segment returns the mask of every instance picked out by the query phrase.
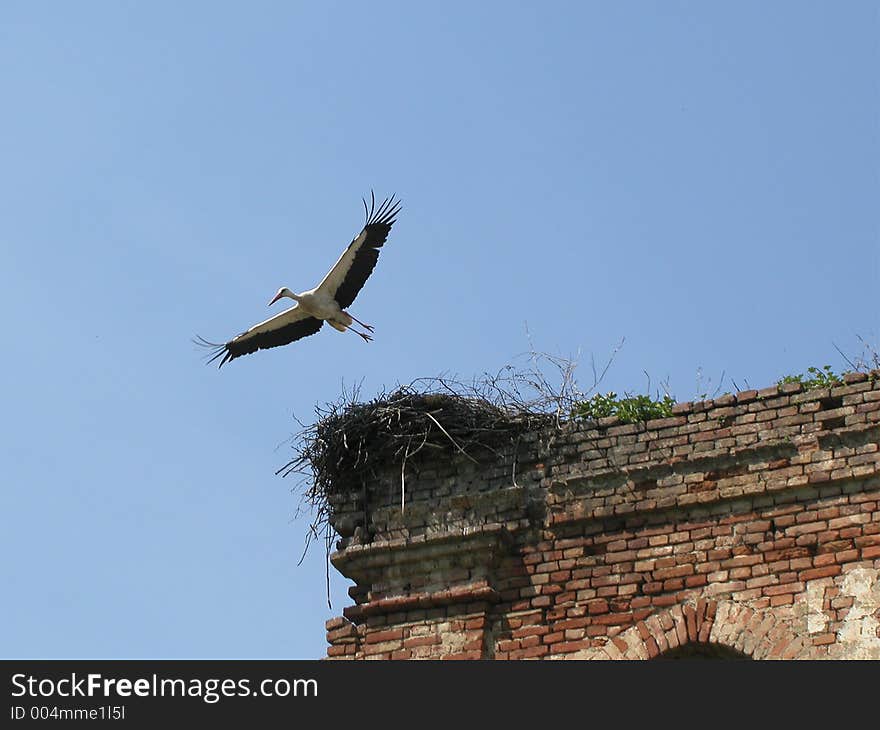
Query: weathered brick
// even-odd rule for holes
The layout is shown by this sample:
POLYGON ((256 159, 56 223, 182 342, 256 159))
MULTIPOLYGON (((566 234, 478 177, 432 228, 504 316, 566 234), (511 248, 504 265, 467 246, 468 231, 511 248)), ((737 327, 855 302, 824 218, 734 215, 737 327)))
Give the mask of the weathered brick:
POLYGON ((826 645, 834 643, 837 639, 837 635, 834 633, 826 633, 824 634, 816 635, 811 637, 812 644, 817 646, 822 645, 826 645))
POLYGON ((838 565, 830 565, 828 566, 801 571, 798 575, 799 580, 804 581, 804 582, 821 578, 837 575, 841 572, 841 567, 838 565))
POLYGON ((591 643, 589 640, 583 640, 579 641, 569 641, 557 643, 552 646, 553 651, 560 654, 569 653, 589 648, 591 643))
POLYGON ((803 583, 799 582, 791 582, 780 585, 772 585, 764 587, 762 590, 763 595, 770 596, 775 596, 785 594, 794 594, 801 593, 804 589, 803 583))
POLYGON ((390 629, 382 631, 372 632, 367 633, 364 641, 367 644, 379 643, 394 640, 399 640, 403 639, 403 629, 398 628, 396 629, 390 629))
POLYGON ((593 615, 608 612, 609 608, 608 602, 604 599, 599 599, 592 601, 588 604, 588 609, 589 613, 593 615))

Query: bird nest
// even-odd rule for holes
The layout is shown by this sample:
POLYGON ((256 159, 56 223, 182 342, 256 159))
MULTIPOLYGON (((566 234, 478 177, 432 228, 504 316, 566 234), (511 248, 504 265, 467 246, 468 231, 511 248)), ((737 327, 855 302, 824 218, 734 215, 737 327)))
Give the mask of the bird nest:
POLYGON ((405 387, 363 403, 330 404, 315 423, 303 432, 296 458, 285 465, 279 473, 306 472, 312 477, 311 496, 340 494, 360 486, 362 478, 426 451, 436 454, 444 451, 462 454, 472 459, 480 452, 497 453, 497 448, 535 425, 547 423, 550 419, 546 414, 519 412, 482 399, 447 393, 423 392, 405 387))
POLYGON ((306 549, 311 539, 323 537, 328 547, 333 531, 331 521, 333 506, 352 496, 359 496, 367 483, 381 474, 425 458, 434 459, 457 455, 480 464, 493 461, 504 450, 515 446, 524 433, 562 422, 567 406, 556 398, 549 401, 525 397, 518 387, 523 384, 514 374, 507 373, 466 384, 443 378, 419 380, 362 402, 357 391, 342 394, 339 400, 315 408, 316 419, 292 438, 294 457, 276 472, 284 476, 298 475, 303 486, 301 508, 307 505, 313 513, 306 549))
POLYGON ((313 516, 306 539, 304 558, 312 539, 323 539, 327 556, 335 530, 331 521, 334 506, 361 496, 369 481, 400 470, 402 481, 406 466, 426 457, 435 460, 449 456, 469 459, 478 464, 489 464, 504 452, 515 448, 525 433, 549 428, 561 428, 569 422, 575 406, 597 387, 624 342, 620 341, 600 373, 592 361, 593 385, 582 393, 574 377, 577 361, 532 351, 525 366, 507 365, 494 374, 487 374, 468 382, 443 377, 419 379, 364 402, 357 388, 343 393, 337 401, 315 406, 315 419, 309 426, 299 422, 302 429, 292 437, 293 458, 275 473, 300 476, 301 496, 299 511, 308 508, 313 516))

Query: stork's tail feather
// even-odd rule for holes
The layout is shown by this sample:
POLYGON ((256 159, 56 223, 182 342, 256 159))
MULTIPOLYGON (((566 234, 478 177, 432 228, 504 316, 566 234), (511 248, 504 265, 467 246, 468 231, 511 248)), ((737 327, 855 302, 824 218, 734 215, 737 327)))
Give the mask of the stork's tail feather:
POLYGON ((395 222, 395 218, 399 211, 403 201, 395 200, 395 195, 385 199, 383 203, 376 210, 374 193, 371 189, 371 201, 369 209, 365 199, 362 199, 365 211, 365 226, 373 224, 380 224, 391 225, 395 222))
POLYGON ((197 334, 191 341, 200 347, 209 348, 212 352, 206 356, 206 364, 210 364, 222 356, 224 356, 218 367, 222 367, 230 358, 230 354, 227 345, 209 342, 197 334))

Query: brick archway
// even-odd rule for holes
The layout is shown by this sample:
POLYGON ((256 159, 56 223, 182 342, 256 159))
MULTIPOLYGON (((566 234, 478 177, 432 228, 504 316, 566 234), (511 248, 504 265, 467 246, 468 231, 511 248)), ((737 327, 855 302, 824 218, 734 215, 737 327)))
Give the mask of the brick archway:
POLYGON ((756 610, 735 602, 726 600, 717 601, 701 599, 694 604, 681 604, 654 614, 613 638, 601 649, 585 653, 577 658, 592 659, 651 659, 667 651, 692 643, 715 644, 732 649, 754 659, 796 659, 809 649, 809 643, 792 632, 788 624, 769 610, 756 610))

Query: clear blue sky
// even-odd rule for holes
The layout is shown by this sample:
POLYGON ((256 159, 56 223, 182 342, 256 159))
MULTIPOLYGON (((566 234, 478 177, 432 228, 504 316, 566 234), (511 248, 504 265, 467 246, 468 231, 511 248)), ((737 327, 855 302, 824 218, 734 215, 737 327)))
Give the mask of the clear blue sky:
POLYGON ((626 337, 602 389, 644 391, 646 371, 682 401, 733 380, 761 388, 811 365, 846 366, 833 346, 858 354, 858 334, 877 345, 880 338, 880 94, 880 20, 875 2, 392 3, 388 2, 7 2, 0 9, 0 252, 2 327, 0 654, 5 657, 322 657, 325 620, 348 604, 347 581, 333 574, 333 609, 327 609, 321 548, 297 567, 308 517, 295 519, 295 483, 273 475, 289 458, 294 414, 308 421, 315 403, 336 399, 342 386, 363 381, 363 394, 445 371, 469 377, 511 362, 530 347, 565 355, 602 360, 626 337), (377 328, 373 344, 329 330, 288 347, 237 360, 220 371, 205 366, 190 337, 224 340, 271 313, 265 303, 282 284, 300 292, 315 285, 362 224, 361 195, 400 194, 405 205, 376 269, 351 311, 377 328))

